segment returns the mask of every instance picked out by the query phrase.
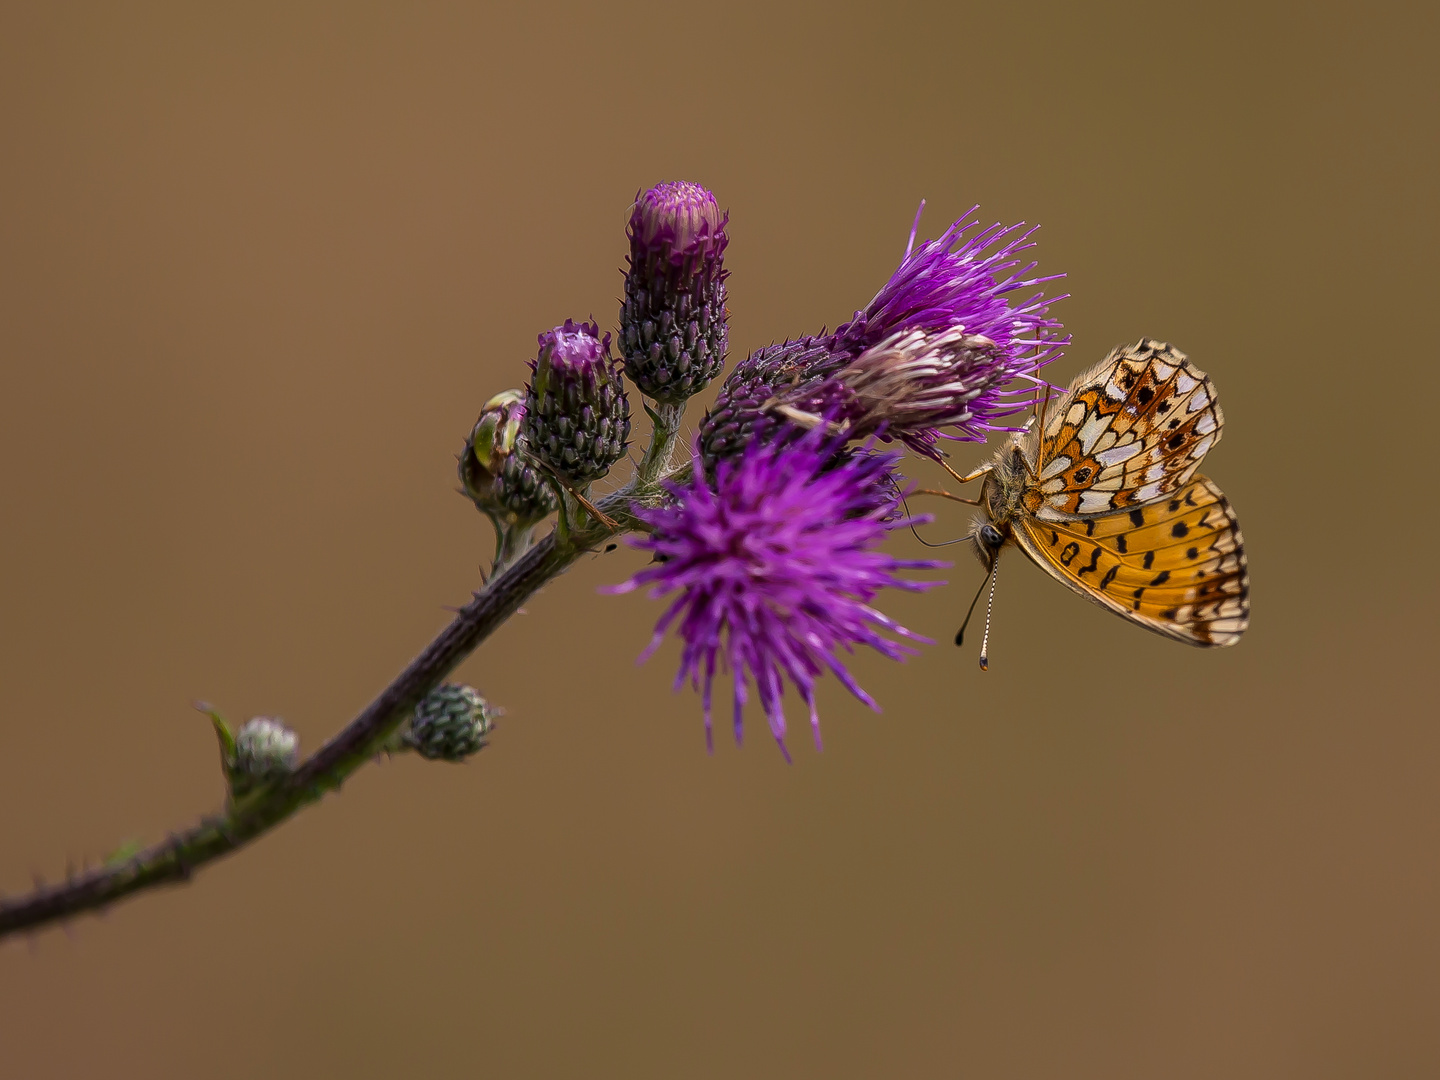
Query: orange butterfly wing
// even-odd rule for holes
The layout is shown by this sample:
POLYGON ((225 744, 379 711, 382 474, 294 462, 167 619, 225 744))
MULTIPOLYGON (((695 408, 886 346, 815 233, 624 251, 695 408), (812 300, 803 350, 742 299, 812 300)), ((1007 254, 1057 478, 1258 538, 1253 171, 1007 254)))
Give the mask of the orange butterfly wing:
POLYGON ((1161 342, 1145 338, 1136 345, 1117 348, 1092 369, 1079 375, 1052 408, 1043 435, 1033 430, 1025 438, 1026 457, 1037 466, 1038 481, 1026 493, 1026 511, 1042 519, 1055 522, 1077 515, 1096 514, 1150 502, 1178 489, 1190 480, 1207 452, 1219 441, 1224 422, 1209 377, 1191 364, 1186 355, 1161 342))
POLYGON ((1230 504, 1216 485, 1205 477, 1198 477, 1165 499, 1127 509, 1062 521, 1020 516, 1014 535, 1020 546, 1036 563, 1078 593, 1155 632, 1197 646, 1226 646, 1237 642, 1249 623, 1249 580, 1242 536, 1230 504))

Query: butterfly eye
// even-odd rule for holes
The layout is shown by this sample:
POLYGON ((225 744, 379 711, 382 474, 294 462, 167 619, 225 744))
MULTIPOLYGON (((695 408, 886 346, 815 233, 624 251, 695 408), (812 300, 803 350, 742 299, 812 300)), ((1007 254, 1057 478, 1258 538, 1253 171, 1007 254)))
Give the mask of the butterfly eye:
POLYGON ((1003 536, 991 524, 983 524, 979 532, 980 539, 983 545, 989 548, 999 548, 1003 546, 1004 542, 1003 536))

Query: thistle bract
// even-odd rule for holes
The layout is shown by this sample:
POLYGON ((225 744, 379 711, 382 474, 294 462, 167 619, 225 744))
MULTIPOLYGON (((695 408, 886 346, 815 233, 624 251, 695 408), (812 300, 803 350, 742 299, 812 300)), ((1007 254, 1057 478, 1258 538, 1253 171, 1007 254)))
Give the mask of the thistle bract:
POLYGON ((699 184, 681 181, 658 184, 637 197, 628 228, 630 248, 621 313, 619 343, 627 375, 643 393, 661 402, 680 403, 702 390, 722 369, 728 342, 724 253, 728 240, 725 229, 729 214, 722 214, 713 194, 699 184))
POLYGON ((531 525, 556 510, 556 496, 531 458, 528 445, 520 432, 525 414, 524 391, 508 390, 494 396, 485 405, 459 459, 459 475, 466 493, 479 509, 503 525, 531 525))
POLYGON ((566 482, 579 486, 601 477, 624 455, 630 429, 629 404, 621 374, 609 355, 610 334, 600 338, 597 325, 567 320, 565 324, 539 336, 539 356, 531 363, 533 378, 527 390, 521 432, 535 458, 566 482))
POLYGON ((783 413, 773 408, 779 394, 793 391, 797 387, 814 385, 818 380, 809 374, 812 368, 827 364, 832 358, 832 350, 827 338, 807 337, 763 348, 753 353, 737 366, 723 384, 715 404, 702 421, 700 432, 701 457, 708 469, 718 462, 733 457, 754 443, 767 443, 783 435, 799 437, 805 429, 793 425, 783 413))
POLYGON ((625 592, 647 587, 655 597, 672 597, 645 656, 673 629, 683 644, 677 687, 688 680, 701 693, 708 746, 712 744, 710 709, 716 670, 730 670, 733 682, 733 728, 737 744, 742 738, 742 714, 753 685, 774 737, 785 752, 786 719, 781 699, 788 681, 808 709, 817 747, 820 740, 814 693, 816 679, 828 670, 859 700, 876 709, 875 701, 854 681, 839 655, 863 644, 895 660, 915 650, 894 638, 924 641, 870 605, 881 588, 920 590, 940 583, 901 579, 898 571, 948 565, 936 562, 897 559, 876 549, 889 532, 921 520, 901 517, 894 455, 844 450, 837 440, 816 430, 791 443, 753 443, 741 454, 718 465, 711 481, 698 461, 688 485, 671 485, 669 504, 636 512, 653 531, 633 544, 654 553, 657 562, 610 591, 625 592))

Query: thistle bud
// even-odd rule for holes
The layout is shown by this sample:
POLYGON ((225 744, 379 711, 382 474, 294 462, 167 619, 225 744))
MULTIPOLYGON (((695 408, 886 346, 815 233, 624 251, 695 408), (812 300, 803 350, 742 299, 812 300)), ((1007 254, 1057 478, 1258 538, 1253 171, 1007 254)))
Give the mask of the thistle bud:
POLYGON ((508 390, 494 396, 485 405, 460 458, 459 474, 466 493, 479 509, 503 525, 531 525, 556 509, 556 496, 532 461, 520 431, 525 413, 524 392, 517 390, 508 390))
POLYGON ((780 396, 792 393, 798 387, 816 385, 820 380, 814 375, 832 363, 827 339, 808 337, 761 348, 740 363, 725 381, 714 406, 702 421, 699 432, 702 457, 708 469, 718 462, 736 456, 752 444, 797 437, 808 429, 792 422, 785 414, 774 407, 780 396))
POLYGON ((723 267, 728 215, 721 212, 713 194, 697 183, 679 181, 659 184, 637 197, 628 228, 630 250, 620 322, 620 346, 627 374, 643 393, 663 403, 681 403, 701 390, 722 370, 727 348, 726 271, 723 267))
POLYGON ((492 729, 496 713, 473 687, 461 684, 443 684, 434 690, 416 707, 405 741, 426 759, 459 762, 479 751, 487 744, 486 737, 492 729))
POLYGON ((539 336, 540 353, 531 366, 535 376, 527 390, 521 433, 534 456, 563 480, 580 487, 602 476, 624 455, 630 429, 629 404, 620 372, 609 354, 610 335, 599 338, 598 325, 568 321, 564 325, 539 336))
POLYGON ((234 752, 225 763, 232 795, 237 798, 259 787, 282 779, 294 770, 298 755, 298 736, 278 718, 256 717, 243 724, 234 737, 234 752))

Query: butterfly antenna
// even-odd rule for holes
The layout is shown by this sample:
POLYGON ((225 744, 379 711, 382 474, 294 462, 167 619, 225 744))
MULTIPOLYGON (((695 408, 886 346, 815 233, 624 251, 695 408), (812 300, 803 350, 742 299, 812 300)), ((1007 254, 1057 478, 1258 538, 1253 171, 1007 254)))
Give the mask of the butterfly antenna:
POLYGON ((987 603, 987 609, 985 629, 982 641, 981 653, 979 663, 982 670, 988 670, 988 642, 991 624, 991 616, 993 609, 993 603, 998 566, 998 559, 997 557, 991 569, 990 580, 990 591, 987 603))
POLYGON ((987 584, 994 571, 994 563, 986 577, 982 581, 974 597, 960 628, 955 637, 956 646, 963 645, 964 634, 980 596, 984 591, 987 584))
MULTIPOLYGON (((911 532, 922 545, 934 548, 949 546, 954 544, 975 541, 975 536, 971 534, 947 541, 937 543, 928 541, 921 537, 912 521, 909 526, 911 532)), ((911 516, 906 499, 902 495, 901 500, 907 518, 911 516)))

